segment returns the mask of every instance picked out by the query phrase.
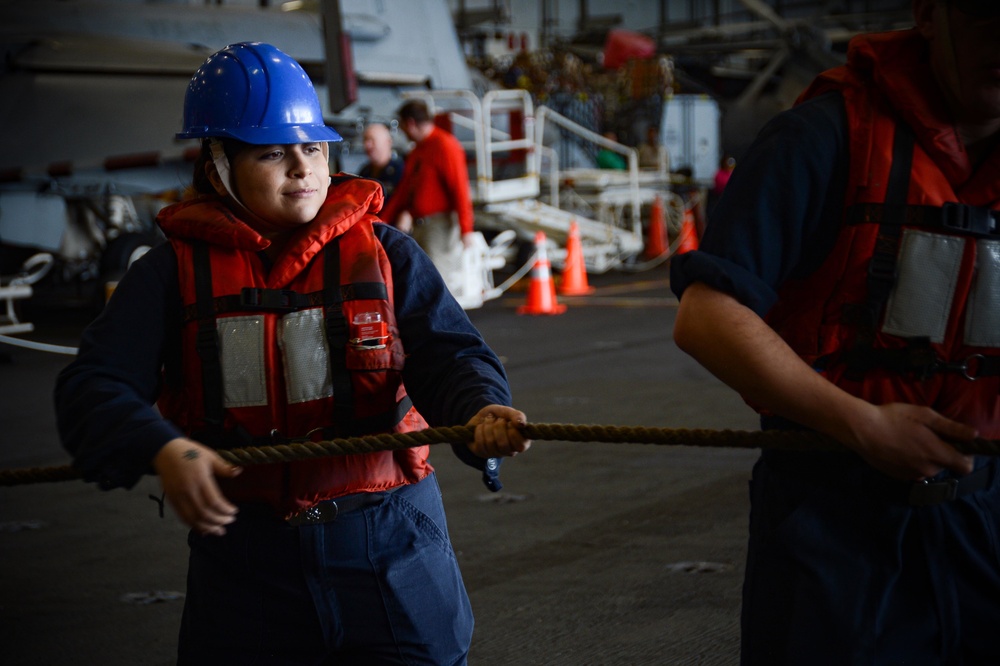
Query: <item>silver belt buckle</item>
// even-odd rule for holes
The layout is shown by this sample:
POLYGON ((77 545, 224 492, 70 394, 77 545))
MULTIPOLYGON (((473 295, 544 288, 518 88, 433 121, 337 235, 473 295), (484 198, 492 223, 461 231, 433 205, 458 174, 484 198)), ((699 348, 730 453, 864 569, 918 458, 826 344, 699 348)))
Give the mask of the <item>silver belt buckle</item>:
POLYGON ((908 497, 908 503, 913 506, 926 506, 956 500, 959 483, 958 479, 949 478, 943 481, 931 482, 924 480, 913 484, 908 497))
POLYGON ((339 508, 334 500, 325 502, 312 506, 296 514, 287 520, 290 525, 297 526, 309 524, 314 525, 332 521, 336 519, 339 513, 339 508))

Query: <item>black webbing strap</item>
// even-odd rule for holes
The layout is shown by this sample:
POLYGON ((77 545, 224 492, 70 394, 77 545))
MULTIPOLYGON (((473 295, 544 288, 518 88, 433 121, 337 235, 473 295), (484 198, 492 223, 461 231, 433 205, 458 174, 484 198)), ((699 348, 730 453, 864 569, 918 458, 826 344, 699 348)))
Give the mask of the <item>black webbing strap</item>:
POLYGON ((294 312, 316 306, 310 294, 301 294, 292 290, 284 290, 244 287, 238 297, 240 309, 247 311, 294 312))
POLYGON ((347 436, 353 436, 390 431, 399 423, 400 423, 413 406, 412 400, 406 394, 402 400, 398 401, 393 408, 386 412, 365 417, 354 419, 354 425, 356 432, 347 436))
POLYGON ((964 359, 953 361, 945 361, 939 358, 930 341, 925 338, 908 339, 905 347, 890 349, 849 350, 843 354, 842 359, 850 368, 853 364, 866 371, 877 368, 885 369, 895 374, 906 375, 922 381, 940 373, 957 373, 969 380, 1000 376, 1000 356, 987 356, 980 354, 970 354, 964 359))
POLYGON ((340 287, 340 237, 325 245, 324 251, 324 300, 326 335, 329 351, 329 359, 334 397, 334 422, 339 427, 351 428, 354 412, 353 389, 350 375, 346 366, 346 355, 349 333, 348 325, 342 308, 343 300, 340 287))
MULTIPOLYGON (((339 425, 313 429, 305 437, 289 437, 275 430, 264 436, 253 437, 240 428, 233 432, 228 432, 222 440, 214 439, 222 443, 214 444, 217 448, 227 448, 273 446, 305 442, 315 442, 337 438, 356 437, 390 431, 402 420, 414 405, 407 395, 392 408, 384 413, 353 419, 350 428, 345 428, 339 425)), ((203 441, 199 432, 198 441, 203 441)))
POLYGON ((409 397, 405 397, 391 409, 383 413, 359 418, 355 416, 352 381, 346 363, 350 332, 350 328, 343 310, 343 302, 351 300, 388 300, 387 286, 381 282, 360 282, 340 285, 340 258, 339 239, 328 244, 324 250, 324 298, 326 335, 329 351, 331 378, 334 395, 333 427, 322 430, 325 437, 347 437, 389 431, 401 421, 412 406, 409 397))
POLYGON ((873 255, 869 264, 867 285, 868 293, 866 308, 873 335, 897 277, 897 256, 904 223, 904 209, 907 199, 910 182, 915 139, 913 132, 906 124, 897 123, 893 147, 892 163, 888 180, 885 201, 887 208, 879 227, 873 255))
POLYGON ((909 188, 915 139, 912 130, 904 124, 897 123, 894 139, 892 161, 886 191, 885 204, 882 208, 873 254, 869 262, 867 282, 867 298, 858 310, 857 333, 854 347, 843 356, 847 364, 846 375, 850 380, 860 381, 871 366, 870 360, 879 321, 897 277, 897 255, 903 228, 903 215, 909 188))
MULTIPOLYGON (((302 294, 289 290, 280 290, 249 288, 243 288, 240 294, 217 296, 213 299, 213 309, 217 316, 232 312, 251 312, 255 311, 274 312, 292 312, 310 308, 323 306, 323 292, 319 291, 306 294, 302 294)), ((182 313, 182 318, 185 323, 197 320, 199 316, 197 304, 186 306, 182 313)))
POLYGON ((414 405, 408 395, 403 397, 393 408, 386 412, 358 418, 353 418, 347 423, 338 423, 333 426, 313 431, 310 435, 320 435, 326 439, 349 437, 355 437, 391 431, 402 420, 414 405))
POLYGON ((223 402, 223 386, 220 350, 214 305, 210 256, 208 243, 196 241, 193 245, 194 273, 198 327, 197 331, 196 348, 201 361, 205 422, 208 429, 221 432, 224 417, 223 402))
POLYGON ((1000 231, 1000 211, 981 206, 975 206, 953 202, 948 202, 940 206, 919 205, 859 204, 851 206, 847 213, 846 222, 853 225, 866 223, 887 224, 900 223, 910 227, 920 227, 940 230, 975 237, 996 237, 1000 231))
POLYGON ((388 300, 388 293, 385 284, 380 282, 359 282, 340 286, 340 297, 342 301, 367 299, 372 300, 388 300))

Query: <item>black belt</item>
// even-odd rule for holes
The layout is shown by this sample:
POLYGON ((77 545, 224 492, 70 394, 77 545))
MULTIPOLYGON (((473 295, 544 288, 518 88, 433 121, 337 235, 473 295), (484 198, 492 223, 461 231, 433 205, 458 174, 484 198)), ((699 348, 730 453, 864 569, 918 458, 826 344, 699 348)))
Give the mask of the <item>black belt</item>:
POLYGON ((927 506, 955 500, 983 489, 989 484, 991 467, 982 467, 969 474, 959 478, 950 478, 939 481, 924 480, 911 484, 905 502, 912 506, 927 506))
POLYGON ((381 504, 394 489, 381 492, 368 492, 346 495, 342 497, 324 501, 300 511, 285 521, 290 525, 295 526, 322 524, 336 520, 339 516, 370 506, 381 504))
POLYGON ((992 468, 983 467, 961 478, 948 478, 937 480, 925 480, 914 482, 906 482, 881 479, 877 480, 869 478, 863 482, 868 494, 890 503, 919 507, 931 506, 957 500, 982 490, 989 485, 992 468))
MULTIPOLYGON (((936 478, 913 482, 902 481, 889 478, 877 471, 845 448, 843 451, 799 451, 768 449, 762 450, 762 461, 782 478, 782 483, 793 481, 797 483, 824 486, 838 493, 849 492, 859 493, 868 498, 893 504, 917 507, 935 505, 960 499, 989 487, 996 464, 987 464, 962 477, 936 478)), ((764 420, 765 424, 788 423, 777 416, 764 420)))

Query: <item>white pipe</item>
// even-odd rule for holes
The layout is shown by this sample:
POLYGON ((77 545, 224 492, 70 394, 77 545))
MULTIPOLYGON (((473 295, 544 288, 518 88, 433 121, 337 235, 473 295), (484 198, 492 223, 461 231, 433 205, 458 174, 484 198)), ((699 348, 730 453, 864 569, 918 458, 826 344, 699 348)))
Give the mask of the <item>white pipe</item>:
POLYGON ((40 351, 74 356, 78 353, 78 348, 55 345, 24 340, 4 335, 0 335, 0 343, 8 344, 14 346, 40 351))

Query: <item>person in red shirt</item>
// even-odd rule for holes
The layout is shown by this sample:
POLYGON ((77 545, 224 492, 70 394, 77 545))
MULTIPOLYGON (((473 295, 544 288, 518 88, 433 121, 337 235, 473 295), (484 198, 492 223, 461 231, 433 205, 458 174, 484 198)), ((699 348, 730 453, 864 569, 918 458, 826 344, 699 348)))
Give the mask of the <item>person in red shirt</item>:
POLYGON ((429 256, 450 287, 461 278, 461 260, 463 247, 471 244, 474 220, 465 152, 459 141, 448 132, 435 126, 426 104, 419 100, 411 100, 402 105, 398 112, 400 128, 416 145, 406 158, 404 173, 392 199, 379 214, 381 219, 411 234, 429 256))

